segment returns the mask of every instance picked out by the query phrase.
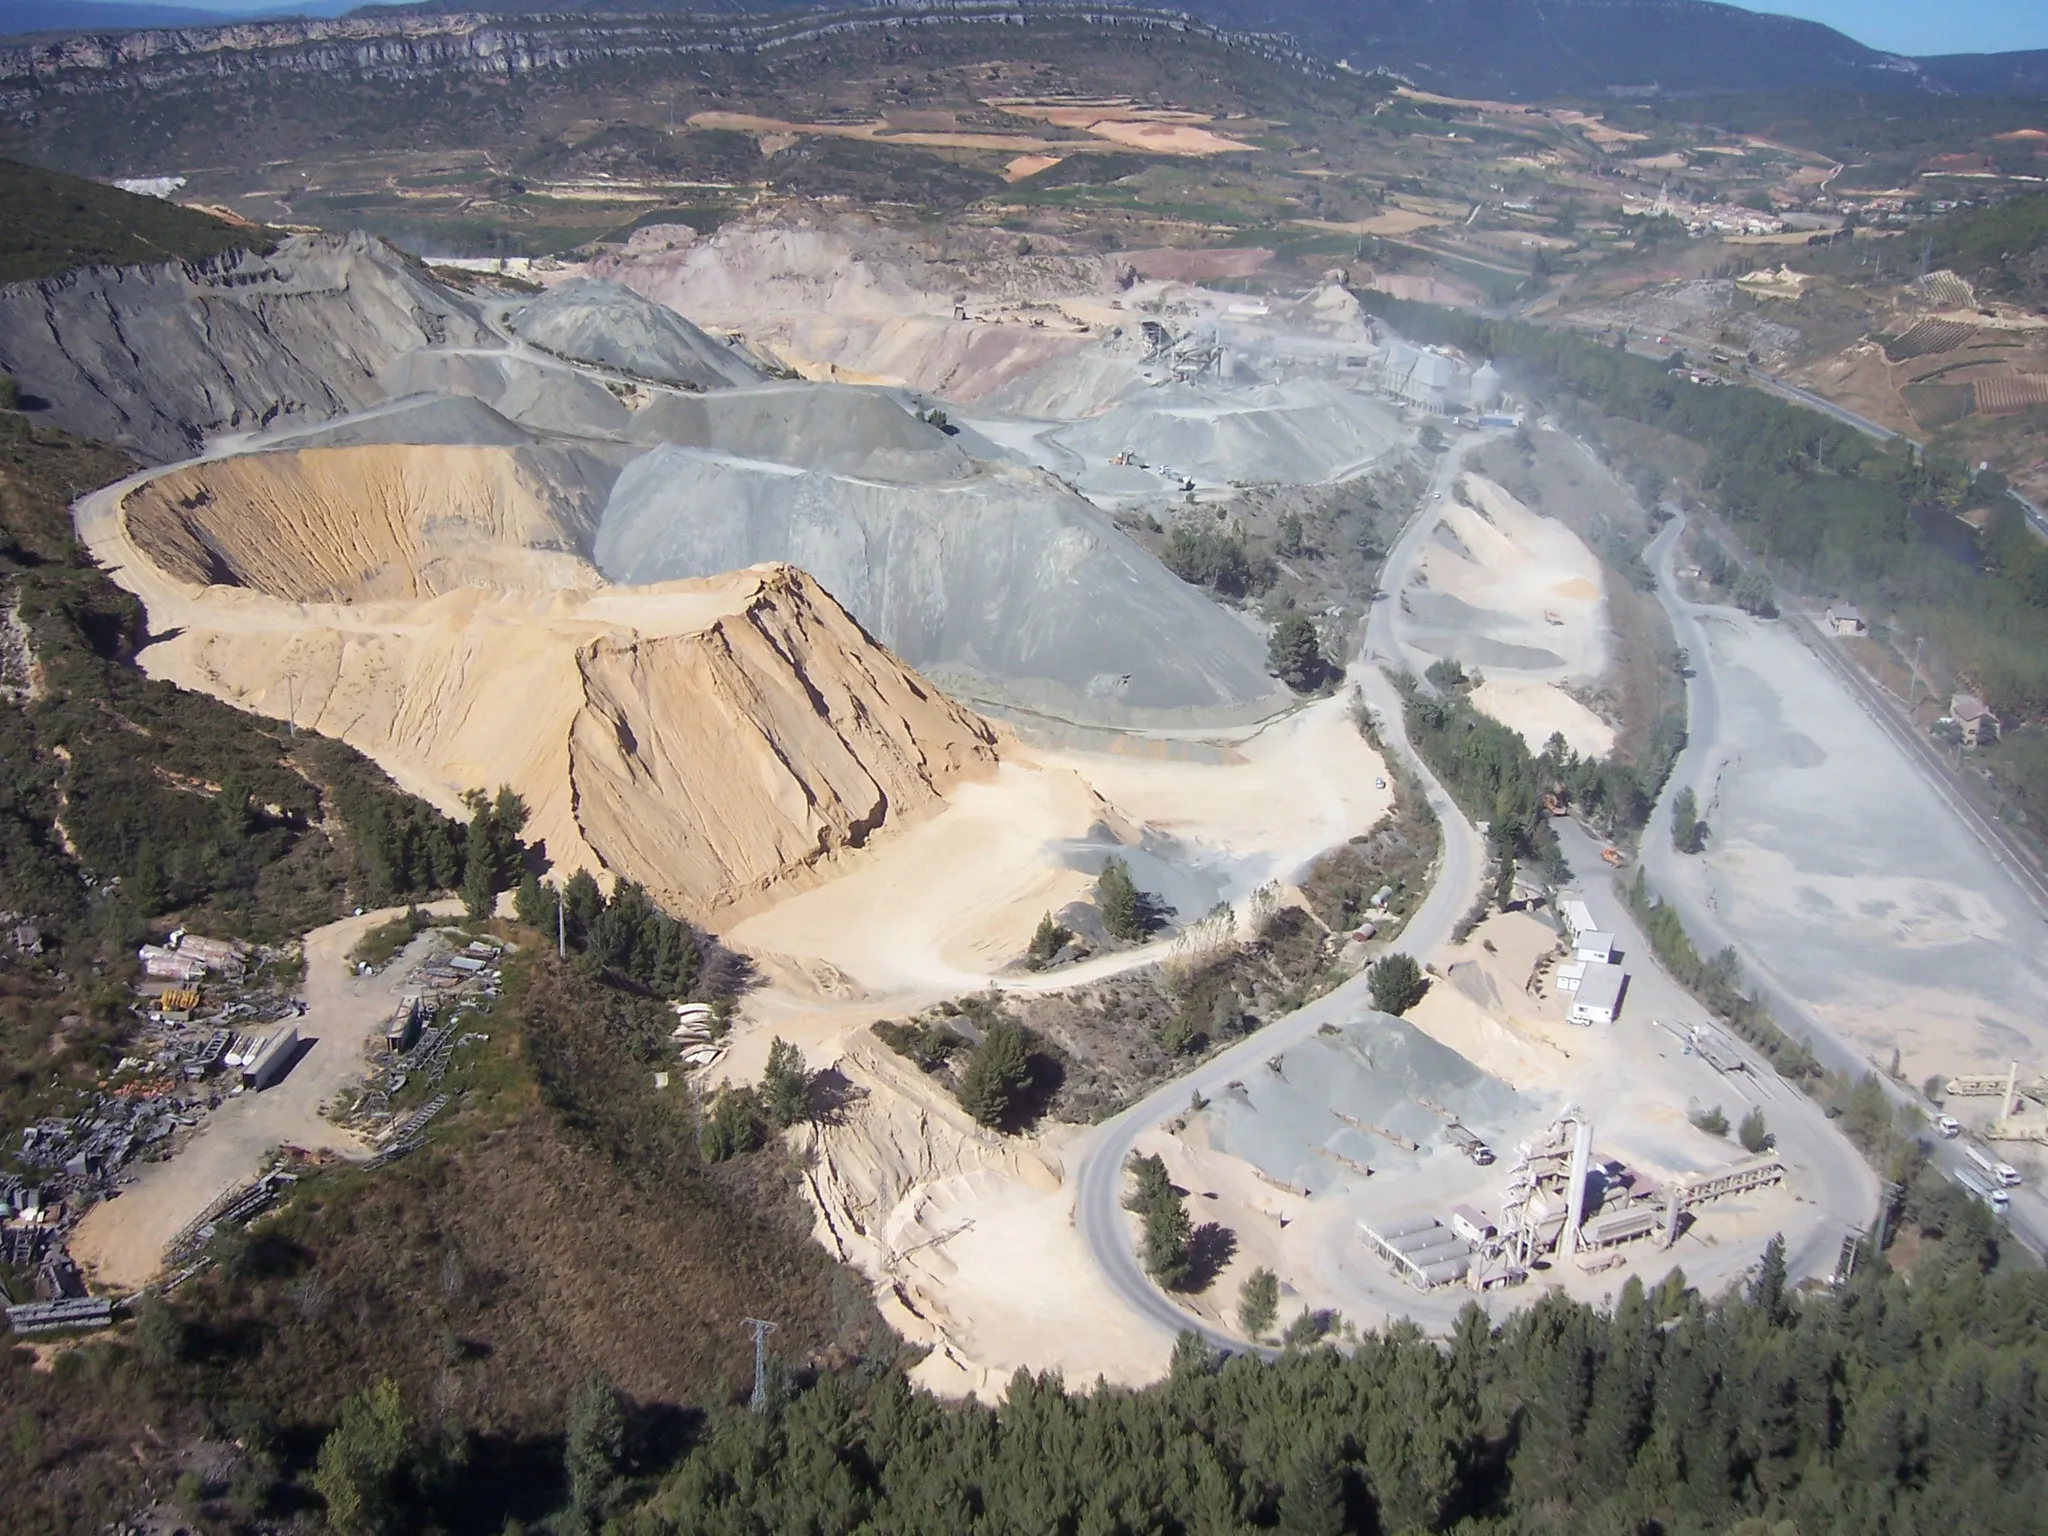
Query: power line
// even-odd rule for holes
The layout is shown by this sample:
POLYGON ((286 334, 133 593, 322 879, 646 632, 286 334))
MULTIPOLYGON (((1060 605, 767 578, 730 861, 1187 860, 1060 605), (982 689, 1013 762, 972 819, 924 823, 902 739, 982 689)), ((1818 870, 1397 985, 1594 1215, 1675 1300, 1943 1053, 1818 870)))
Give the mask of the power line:
POLYGON ((778 1325, 772 1321, 745 1317, 742 1324, 753 1331, 754 1347, 754 1383, 749 1409, 756 1413, 766 1412, 767 1396, 765 1373, 765 1347, 767 1335, 775 1331, 778 1325))

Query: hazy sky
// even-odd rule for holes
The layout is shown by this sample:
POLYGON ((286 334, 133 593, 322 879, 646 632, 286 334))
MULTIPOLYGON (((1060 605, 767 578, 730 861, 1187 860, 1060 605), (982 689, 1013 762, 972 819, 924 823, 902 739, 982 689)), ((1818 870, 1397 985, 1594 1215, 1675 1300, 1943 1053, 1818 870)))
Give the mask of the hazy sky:
POLYGON ((1747 9, 1802 17, 1823 22, 1872 47, 1909 55, 2048 49, 2048 0, 1748 0, 1747 9))

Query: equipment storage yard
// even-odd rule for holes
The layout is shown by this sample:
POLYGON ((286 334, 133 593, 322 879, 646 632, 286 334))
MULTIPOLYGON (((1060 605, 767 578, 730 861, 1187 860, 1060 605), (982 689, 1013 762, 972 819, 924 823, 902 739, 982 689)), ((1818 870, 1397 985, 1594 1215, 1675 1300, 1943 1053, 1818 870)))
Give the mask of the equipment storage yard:
POLYGON ((290 1070, 272 1086, 252 1084, 208 1114, 176 1155, 140 1166, 84 1215, 71 1239, 71 1252, 95 1285, 130 1292, 156 1277, 176 1238, 228 1193, 249 1183, 276 1149, 284 1146, 361 1161, 378 1151, 377 1132, 389 1126, 389 1115, 377 1120, 360 1087, 372 1068, 372 1053, 388 1048, 387 1031, 394 1012, 421 990, 421 973, 446 946, 432 931, 420 934, 385 970, 360 976, 344 959, 366 932, 404 912, 395 908, 343 919, 306 936, 305 1012, 282 1030, 257 1031, 259 1042, 289 1041, 290 1070), (355 1129, 335 1123, 344 1103, 356 1105, 355 1129))

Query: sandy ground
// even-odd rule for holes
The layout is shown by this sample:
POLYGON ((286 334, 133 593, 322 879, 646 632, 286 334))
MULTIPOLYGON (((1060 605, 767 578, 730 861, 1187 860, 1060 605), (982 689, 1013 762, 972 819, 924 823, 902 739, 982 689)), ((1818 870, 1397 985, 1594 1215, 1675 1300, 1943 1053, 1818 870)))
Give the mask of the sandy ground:
POLYGON ((1785 626, 1719 610, 1706 630, 1721 681, 1722 739, 1742 745, 1721 763, 1703 813, 1712 831, 1706 855, 1681 867, 1741 944, 1883 1070, 1896 1046, 1905 1078, 2000 1070, 2017 1058, 2024 1072, 2048 1066, 2048 955, 2039 922, 1988 855, 1943 808, 1932 789, 1785 626))
POLYGON ((1235 743, 1223 761, 1203 762, 1140 755, 1009 747, 995 777, 957 786, 944 810, 870 852, 845 855, 837 878, 745 918, 728 936, 771 968, 782 987, 820 999, 920 999, 974 989, 1021 954, 1041 914, 1087 895, 1105 854, 1122 850, 1142 887, 1162 893, 1192 919, 1217 900, 1239 901, 1268 880, 1288 881, 1317 854, 1376 824, 1392 806, 1382 759, 1358 736, 1342 697, 1320 701, 1235 743))
POLYGON ((1612 750, 1615 735, 1614 726, 1556 684, 1516 680, 1489 672, 1480 687, 1472 691, 1471 699, 1477 709, 1520 733, 1533 751, 1540 753, 1552 732, 1562 733, 1568 745, 1581 756, 1604 757, 1612 750))
POLYGON ((843 1112, 831 1122, 797 1132, 821 1244, 874 1279, 876 1305, 905 1340, 932 1348, 912 1374, 924 1387, 946 1394, 998 1398, 1016 1368, 1059 1370, 1071 1380, 1139 1385, 1164 1373, 1169 1344, 1103 1287, 1086 1282, 1092 1268, 1074 1225, 1064 1157, 1084 1129, 1058 1126, 1040 1136, 1007 1139, 974 1126, 949 1096, 879 1045, 862 1027, 809 1049, 812 1066, 829 1065, 855 1087, 843 1112))
POLYGON ((1606 668, 1609 648, 1603 573, 1596 557, 1564 523, 1536 514, 1490 480, 1470 474, 1459 482, 1470 505, 1447 496, 1442 505, 1442 526, 1418 563, 1419 576, 1401 594, 1405 642, 1430 656, 1449 657, 1482 671, 1487 682, 1473 694, 1476 706, 1519 731, 1535 752, 1557 731, 1581 754, 1604 756, 1613 746, 1613 728, 1565 690, 1567 683, 1593 683, 1606 668))
MULTIPOLYGON (((394 907, 341 920, 306 935, 305 1015, 296 1021, 303 1052, 289 1074, 271 1089, 236 1096, 206 1116, 189 1143, 170 1160, 145 1165, 118 1197, 102 1202, 82 1217, 69 1246, 97 1290, 134 1291, 157 1275, 168 1242, 221 1192, 260 1173, 264 1159, 281 1144, 331 1152, 355 1161, 371 1155, 368 1145, 324 1119, 321 1111, 344 1089, 362 1080, 367 1048, 380 1042, 410 967, 434 941, 423 934, 386 969, 371 977, 354 976, 344 958, 366 931, 406 910, 394 907)), ((460 905, 450 900, 427 909, 443 915, 457 914, 460 905)))
POLYGON ((1553 958, 1558 939, 1552 928, 1524 912, 1492 915, 1466 942, 1448 948, 1435 964, 1441 977, 1406 1017, 1425 1033, 1516 1090, 1562 1088, 1574 1070, 1572 1063, 1585 1044, 1585 1032, 1563 1023, 1554 988, 1546 986, 1549 965, 1539 978, 1538 965, 1553 958))
MULTIPOLYGON (((1382 759, 1358 736, 1343 698, 1331 698, 1222 746, 1135 741, 1127 753, 1008 746, 998 775, 957 790, 944 811, 872 853, 847 859, 842 877, 745 919, 728 936, 762 961, 772 984, 749 997, 721 1075, 755 1078, 775 1036, 797 1043, 814 1069, 832 1065, 854 1088, 846 1114, 817 1131, 811 1190, 821 1242, 869 1275, 882 1310, 907 1338, 934 1346, 917 1379, 937 1391, 996 1396, 1015 1368, 1058 1369, 1071 1379, 1139 1383, 1164 1369, 1166 1342, 1098 1283, 1075 1228, 1066 1154, 1086 1128, 1056 1126, 1034 1139, 994 1138, 967 1121, 949 1096, 878 1046, 866 1029, 876 1016, 981 987, 1021 953, 1041 913, 1088 893, 1100 856, 1118 841, 1148 888, 1175 878, 1236 901, 1267 880, 1286 880, 1318 852, 1377 823, 1392 806, 1382 759)), ((1058 987, 1158 959, 1168 940, 1045 976, 1005 975, 1004 987, 1058 987)))
MULTIPOLYGON (((438 590, 409 601, 293 602, 294 585, 273 574, 313 564, 289 535, 298 523, 244 517, 229 548, 251 585, 199 585, 194 561, 138 509, 161 505, 146 477, 92 493, 77 508, 79 535, 119 583, 145 603, 157 641, 140 658, 149 674, 342 738, 380 763, 400 784, 459 817, 464 790, 510 784, 531 811, 527 832, 563 875, 579 867, 641 881, 661 899, 699 916, 811 871, 831 851, 936 806, 955 777, 994 769, 991 730, 884 652, 808 575, 782 565, 629 589, 564 587, 543 560, 539 577, 520 578, 516 547, 488 537, 468 556, 441 535, 438 590)), ((431 496, 353 499, 340 492, 317 501, 337 537, 366 570, 403 567, 419 547, 398 534, 410 522, 430 529, 440 502, 431 496)), ((348 560, 302 579, 324 591, 348 560)), ((418 489, 421 456, 408 450, 403 480, 418 489)), ((221 466, 165 471, 174 483, 221 466)), ((289 464, 299 456, 264 454, 255 463, 289 464)), ((251 473, 240 458, 221 472, 251 473)))

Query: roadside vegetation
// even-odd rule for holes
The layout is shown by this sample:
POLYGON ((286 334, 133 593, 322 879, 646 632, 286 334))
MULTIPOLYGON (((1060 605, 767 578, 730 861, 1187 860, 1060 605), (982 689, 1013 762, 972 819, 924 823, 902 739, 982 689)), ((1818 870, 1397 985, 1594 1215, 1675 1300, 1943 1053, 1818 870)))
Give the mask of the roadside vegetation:
POLYGON ((1640 868, 1624 891, 1627 907, 1648 938, 1660 966, 1714 1014, 1764 1054, 1781 1075, 1796 1083, 1810 1083, 1821 1077, 1821 1069, 1805 1045, 1785 1032, 1762 1002, 1743 991, 1740 959, 1730 947, 1710 957, 1701 957, 1675 908, 1655 897, 1640 868))
MULTIPOLYGON (((1497 361, 1531 390, 1556 404, 1584 434, 1600 439, 1610 418, 1673 436, 1704 450, 1694 487, 1783 584, 1852 598, 1927 639, 1959 677, 1970 680, 2006 721, 2036 721, 2048 714, 2048 549, 2032 538, 1998 476, 1972 474, 1961 460, 1874 442, 1840 421, 1754 389, 1699 386, 1668 376, 1664 365, 1576 333, 1527 326, 1361 293, 1361 301, 1416 340, 1452 343, 1497 361), (1963 565, 1918 532, 1912 514, 1920 508, 1982 520, 1979 563, 1963 565)), ((1663 471, 1646 461, 1636 467, 1644 480, 1663 471)), ((1622 432, 1614 438, 1624 448, 1636 439, 1622 432)))
POLYGON ((392 961, 418 933, 433 925, 435 918, 414 905, 397 916, 370 928, 350 951, 347 958, 351 965, 362 966, 374 971, 382 969, 392 961))
POLYGON ((1496 864, 1525 859, 1554 883, 1565 877, 1563 859, 1547 815, 1565 807, 1610 838, 1629 837, 1641 829, 1683 743, 1683 728, 1669 726, 1635 764, 1578 755, 1555 733, 1540 754, 1531 754, 1520 733, 1477 710, 1468 696, 1479 680, 1454 662, 1439 661, 1429 669, 1426 688, 1410 675, 1396 680, 1403 694, 1407 732, 1418 754, 1469 818, 1489 826, 1489 842, 1496 864))

